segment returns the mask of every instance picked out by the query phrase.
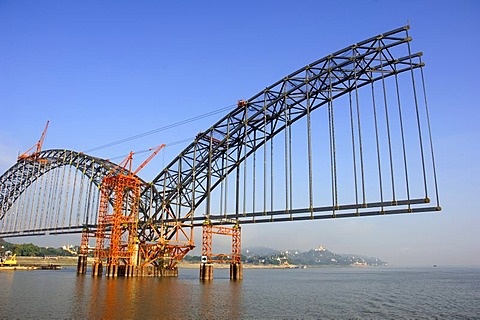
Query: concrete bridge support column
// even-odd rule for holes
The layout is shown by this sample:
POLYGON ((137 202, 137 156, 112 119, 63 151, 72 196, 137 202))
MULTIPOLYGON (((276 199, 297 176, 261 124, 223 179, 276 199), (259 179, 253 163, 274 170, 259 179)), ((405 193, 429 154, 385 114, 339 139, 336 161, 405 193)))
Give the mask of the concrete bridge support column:
POLYGON ((242 280, 243 278, 243 267, 242 263, 231 263, 230 266, 230 279, 233 280, 242 280))
POLYGON ((77 274, 86 274, 87 270, 87 255, 80 255, 78 256, 77 269, 77 274))
POLYGON ((101 262, 95 262, 92 267, 92 276, 102 276, 103 272, 103 266, 101 262))
POLYGON ((159 269, 160 273, 159 275, 162 277, 178 277, 178 268, 172 269, 161 268, 159 269))
POLYGON ((212 280, 213 278, 213 264, 206 263, 202 263, 200 266, 200 280, 212 280))
POLYGON ((106 270, 106 276, 110 276, 115 277, 118 275, 118 266, 114 264, 108 264, 106 270))
POLYGON ((135 271, 136 267, 132 265, 127 265, 126 268, 125 276, 128 277, 136 276, 136 272, 135 271))

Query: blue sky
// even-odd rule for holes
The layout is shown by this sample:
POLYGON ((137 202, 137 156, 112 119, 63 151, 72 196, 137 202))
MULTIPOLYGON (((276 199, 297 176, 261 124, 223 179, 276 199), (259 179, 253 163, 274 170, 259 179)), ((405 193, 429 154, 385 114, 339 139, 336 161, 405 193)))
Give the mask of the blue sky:
MULTIPOLYGON (((480 265, 479 239, 480 217, 475 201, 480 191, 478 105, 480 99, 478 64, 480 17, 480 3, 476 1, 268 1, 181 1, 166 3, 158 1, 0 1, 0 173, 4 172, 15 163, 18 152, 27 150, 37 141, 47 120, 50 124, 44 149, 61 148, 82 151, 161 127, 234 104, 240 99, 247 99, 284 76, 311 62, 361 40, 410 23, 414 51, 424 51, 425 73, 440 185, 442 212, 398 217, 354 219, 247 226, 243 231, 243 246, 263 245, 281 249, 305 249, 322 245, 336 252, 361 253, 382 258, 395 265, 430 264, 455 265, 480 265)), ((194 136, 214 123, 220 114, 183 126, 113 147, 96 151, 93 155, 109 158, 194 136)), ((164 149, 140 174, 148 180, 153 178, 184 144, 164 149)), ((46 244, 64 241, 51 237, 42 241, 46 244)))

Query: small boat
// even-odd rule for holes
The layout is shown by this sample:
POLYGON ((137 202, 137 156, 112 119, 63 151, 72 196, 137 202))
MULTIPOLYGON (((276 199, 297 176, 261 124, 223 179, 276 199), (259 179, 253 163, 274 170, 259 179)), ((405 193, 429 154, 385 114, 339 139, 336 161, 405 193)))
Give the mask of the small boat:
POLYGON ((17 266, 16 254, 13 255, 9 254, 11 252, 7 251, 7 254, 6 254, 0 258, 0 266, 6 266, 4 267, 11 266, 17 266))
POLYGON ((0 258, 0 270, 13 270, 11 271, 18 270, 34 270, 39 268, 35 266, 21 266, 17 264, 16 255, 6 254, 0 258))
POLYGON ((53 264, 48 264, 50 265, 43 265, 39 267, 43 270, 61 270, 62 268, 62 266, 53 264))
POLYGON ((5 271, 9 270, 13 271, 18 270, 36 270, 40 268, 36 266, 23 266, 17 265, 15 266, 0 266, 0 271, 5 271))

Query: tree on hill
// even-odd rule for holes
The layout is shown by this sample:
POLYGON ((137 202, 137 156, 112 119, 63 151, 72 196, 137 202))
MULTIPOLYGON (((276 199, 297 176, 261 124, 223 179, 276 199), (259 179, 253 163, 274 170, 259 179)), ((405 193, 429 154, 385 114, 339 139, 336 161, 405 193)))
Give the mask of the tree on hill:
POLYGON ((18 256, 44 257, 47 256, 71 256, 73 255, 65 251, 60 248, 44 247, 40 247, 35 245, 31 243, 27 244, 14 244, 7 242, 3 240, 0 244, 3 248, 3 252, 10 251, 18 256))

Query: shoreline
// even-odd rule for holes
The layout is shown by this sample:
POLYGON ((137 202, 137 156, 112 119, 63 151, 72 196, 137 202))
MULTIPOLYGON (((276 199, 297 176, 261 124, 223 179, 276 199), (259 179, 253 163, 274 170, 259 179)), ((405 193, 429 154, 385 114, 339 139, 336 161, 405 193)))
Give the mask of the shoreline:
MULTIPOLYGON (((69 266, 77 266, 77 262, 78 258, 76 257, 61 257, 63 256, 57 257, 35 257, 17 256, 16 258, 18 266, 41 266, 56 265, 64 267, 69 266)), ((89 263, 90 266, 90 260, 89 263)))
MULTIPOLYGON (((19 266, 41 266, 56 265, 66 267, 77 267, 78 257, 33 257, 17 256, 17 261, 19 266)), ((360 268, 377 267, 379 266, 350 265, 346 266, 326 265, 322 266, 298 265, 265 265, 243 264, 243 269, 291 269, 314 268, 360 268)), ((194 262, 196 263, 182 261, 178 265, 178 269, 199 269, 201 262, 194 262)), ((216 263, 214 268, 229 268, 229 264, 224 264, 216 263)), ((94 258, 90 257, 88 259, 88 266, 91 267, 94 258)))
MULTIPOLYGON (((78 257, 33 257, 17 256, 17 261, 19 266, 46 266, 51 264, 56 265, 67 267, 77 267, 78 257)), ((287 266, 265 265, 261 265, 243 264, 243 268, 256 269, 279 269, 300 268, 296 266, 287 266)), ((178 269, 199 269, 201 263, 180 262, 178 265, 178 269)), ((215 264, 215 268, 229 268, 229 264, 215 264)), ((90 268, 93 262, 93 257, 88 257, 88 265, 90 268)))

